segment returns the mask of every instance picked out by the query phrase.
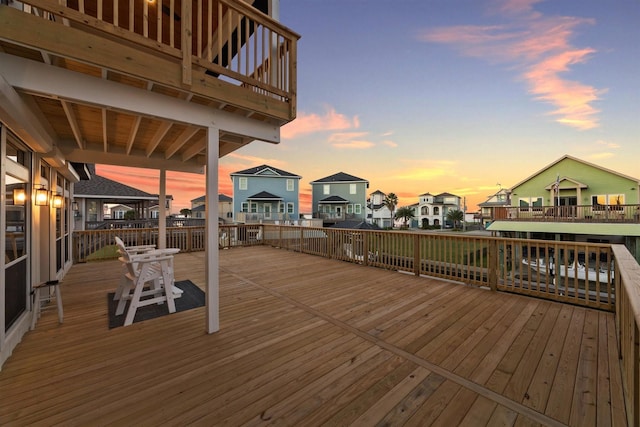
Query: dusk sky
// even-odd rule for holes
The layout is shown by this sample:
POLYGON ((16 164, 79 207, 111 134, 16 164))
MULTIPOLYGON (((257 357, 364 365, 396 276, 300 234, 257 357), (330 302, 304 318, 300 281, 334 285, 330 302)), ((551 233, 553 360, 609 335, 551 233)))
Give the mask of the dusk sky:
MULTIPOLYGON (((298 45, 298 119, 282 128, 280 145, 256 141, 220 160, 220 192, 232 196, 230 173, 265 163, 301 176, 301 212, 310 213, 310 182, 341 171, 370 181, 369 194, 377 190, 397 193, 400 207, 418 202, 418 194, 448 192, 466 198, 469 212, 497 190, 514 185, 566 154, 640 179, 640 1, 632 0, 280 0, 281 22, 303 36, 298 45)), ((204 176, 168 172, 167 193, 174 196, 174 213, 190 205, 190 200, 204 194, 204 176)), ((98 165, 98 174, 158 194, 158 171, 98 165)))

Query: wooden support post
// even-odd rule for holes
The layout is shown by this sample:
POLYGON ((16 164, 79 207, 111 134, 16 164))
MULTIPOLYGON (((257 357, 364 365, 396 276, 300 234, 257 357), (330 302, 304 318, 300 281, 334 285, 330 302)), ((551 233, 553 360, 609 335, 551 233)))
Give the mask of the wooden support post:
POLYGON ((218 208, 218 169, 219 147, 219 129, 214 127, 207 128, 207 147, 206 154, 207 158, 206 173, 206 203, 205 207, 206 211, 206 224, 205 228, 206 242, 205 272, 206 288, 206 329, 209 334, 218 331, 220 327, 219 316, 219 244, 218 240, 219 232, 218 219, 219 215, 218 208))

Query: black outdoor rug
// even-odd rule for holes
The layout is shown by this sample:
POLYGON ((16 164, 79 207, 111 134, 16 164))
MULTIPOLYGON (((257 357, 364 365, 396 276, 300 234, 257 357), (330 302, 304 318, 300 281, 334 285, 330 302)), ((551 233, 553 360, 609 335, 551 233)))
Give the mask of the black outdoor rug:
MULTIPOLYGON (((197 286, 189 280, 176 281, 174 285, 183 291, 182 297, 175 299, 176 312, 184 311, 205 305, 205 293, 197 286)), ((167 307, 166 303, 160 305, 154 304, 138 308, 134 318, 134 323, 159 317, 170 314, 167 307)), ((118 302, 113 300, 115 292, 107 293, 108 305, 109 329, 115 328, 123 325, 130 302, 128 302, 122 315, 116 316, 115 314, 118 302)))

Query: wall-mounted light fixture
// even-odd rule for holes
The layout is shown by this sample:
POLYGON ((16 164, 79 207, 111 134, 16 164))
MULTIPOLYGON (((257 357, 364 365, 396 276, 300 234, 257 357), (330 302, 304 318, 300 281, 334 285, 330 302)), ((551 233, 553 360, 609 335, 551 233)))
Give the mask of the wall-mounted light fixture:
POLYGON ((26 195, 25 189, 21 188, 17 188, 13 189, 13 204, 16 205, 25 205, 26 195))
POLYGON ((49 202, 49 193, 47 189, 42 185, 40 185, 38 189, 37 187, 34 192, 35 192, 35 205, 38 206, 48 206, 49 202))
POLYGON ((62 195, 60 194, 54 194, 52 198, 52 206, 55 208, 61 208, 63 207, 64 199, 62 195))

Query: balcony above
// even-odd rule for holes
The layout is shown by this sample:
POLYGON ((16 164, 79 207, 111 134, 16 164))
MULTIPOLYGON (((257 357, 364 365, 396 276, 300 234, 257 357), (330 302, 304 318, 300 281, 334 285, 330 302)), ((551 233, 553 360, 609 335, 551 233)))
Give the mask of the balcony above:
POLYGON ((560 222, 608 223, 627 223, 640 224, 640 205, 634 204, 632 205, 593 205, 526 207, 513 207, 495 208, 493 220, 510 221, 560 222))
POLYGON ((189 121, 190 110, 210 111, 210 125, 218 125, 220 117, 240 123, 236 128, 220 132, 220 157, 256 139, 279 142, 279 128, 296 117, 296 72, 298 35, 268 16, 267 2, 231 0, 191 1, 182 0, 130 1, 76 0, 27 0, 16 6, 0 6, 0 74, 18 95, 25 110, 42 124, 57 148, 69 159, 83 161, 92 160, 77 155, 78 151, 100 155, 100 162, 122 164, 122 156, 136 156, 175 162, 177 170, 205 164, 206 128, 189 121), (145 104, 156 108, 164 102, 174 107, 175 117, 158 116, 153 108, 144 109, 145 104), (249 124, 268 131, 243 133, 243 126, 249 124), (104 102, 110 93, 118 102, 104 102), (85 90, 76 96, 72 87, 85 90))

